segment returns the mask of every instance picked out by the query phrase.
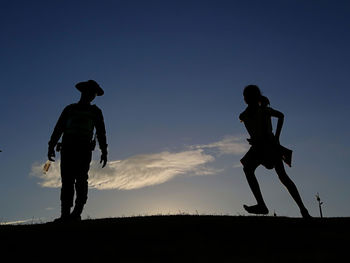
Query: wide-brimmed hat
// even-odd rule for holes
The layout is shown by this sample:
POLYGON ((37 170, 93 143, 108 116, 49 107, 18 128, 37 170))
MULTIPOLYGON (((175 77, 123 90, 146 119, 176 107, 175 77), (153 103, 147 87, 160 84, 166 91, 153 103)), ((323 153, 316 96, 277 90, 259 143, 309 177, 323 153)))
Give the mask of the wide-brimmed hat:
POLYGON ((83 93, 84 92, 91 92, 96 93, 97 96, 102 96, 104 93, 103 89, 102 89, 96 81, 92 80, 87 80, 89 81, 80 82, 75 85, 75 86, 79 91, 83 93))

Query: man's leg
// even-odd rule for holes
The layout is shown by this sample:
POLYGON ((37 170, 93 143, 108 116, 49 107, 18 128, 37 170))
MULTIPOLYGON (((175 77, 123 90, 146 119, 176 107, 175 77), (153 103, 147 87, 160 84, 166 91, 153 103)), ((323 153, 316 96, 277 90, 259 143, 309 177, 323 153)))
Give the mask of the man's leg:
POLYGON ((85 204, 86 204, 88 192, 88 183, 87 178, 85 179, 80 178, 78 179, 77 179, 75 184, 76 196, 78 197, 76 197, 74 209, 71 215, 72 219, 76 220, 80 220, 81 219, 81 215, 85 204))
POLYGON ((61 221, 69 219, 71 207, 73 206, 74 192, 74 178, 72 168, 73 168, 69 158, 69 156, 67 152, 63 152, 62 154, 61 152, 61 184, 62 182, 60 198, 61 202, 61 217, 56 221, 61 221))
POLYGON ((88 196, 88 172, 90 167, 91 157, 91 151, 81 153, 81 159, 79 163, 79 170, 77 173, 75 184, 76 195, 75 206, 73 211, 71 215, 72 219, 79 220, 81 219, 81 214, 86 203, 88 196))
POLYGON ((64 218, 68 218, 70 214, 71 207, 73 206, 74 192, 74 179, 62 177, 62 184, 60 200, 61 200, 61 217, 64 218))

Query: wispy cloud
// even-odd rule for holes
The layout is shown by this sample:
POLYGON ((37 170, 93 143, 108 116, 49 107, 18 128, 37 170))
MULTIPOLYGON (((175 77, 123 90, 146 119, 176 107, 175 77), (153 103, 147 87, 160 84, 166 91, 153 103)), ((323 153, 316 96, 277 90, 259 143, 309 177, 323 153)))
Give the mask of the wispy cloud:
MULTIPOLYGON (((185 174, 199 175, 202 174, 213 174, 215 170, 204 165, 214 160, 213 156, 205 154, 203 150, 199 149, 174 153, 168 152, 163 152, 159 153, 138 155, 122 160, 110 161, 105 168, 101 169, 101 165, 97 161, 92 161, 89 173, 89 186, 93 188, 102 189, 119 189, 130 190, 163 183, 177 176, 185 174)), ((33 165, 31 175, 41 178, 40 185, 44 187, 60 187, 61 183, 60 178, 60 161, 55 161, 47 174, 42 174, 42 170, 43 164, 37 164, 33 165)))
MULTIPOLYGON (((136 189, 148 186, 161 184, 170 180, 177 176, 186 175, 208 175, 220 172, 220 170, 207 166, 216 159, 215 155, 228 154, 240 154, 246 151, 246 147, 240 138, 233 136, 226 136, 223 140, 205 145, 190 146, 186 150, 178 152, 172 152, 166 151, 158 153, 135 155, 123 160, 114 160, 108 162, 105 168, 101 169, 101 165, 97 161, 92 161, 89 173, 89 187, 99 189, 121 189, 125 190, 136 189), (208 148, 218 153, 208 153, 208 148)), ((49 172, 45 174, 42 173, 43 164, 36 163, 32 167, 31 175, 40 178, 39 184, 43 187, 52 187, 56 188, 61 186, 60 173, 60 162, 58 159, 50 168, 49 172)))
POLYGON ((213 170, 204 166, 205 164, 214 160, 214 157, 206 154, 201 150, 194 150, 192 151, 185 151, 176 153, 166 152, 151 154, 136 155, 124 160, 110 162, 107 169, 101 169, 95 165, 92 166, 91 173, 94 174, 89 182, 91 186, 100 189, 111 189, 115 188, 120 189, 135 189, 163 183, 177 176, 185 174, 191 174, 195 175, 204 174, 212 174, 213 170))
POLYGON ((38 219, 27 219, 23 220, 10 221, 6 222, 0 222, 0 225, 16 225, 30 223, 42 222, 38 219))
POLYGON ((191 148, 196 149, 212 149, 216 151, 220 154, 226 154, 239 155, 244 153, 248 150, 248 146, 247 144, 241 136, 237 136, 229 135, 230 136, 225 136, 222 140, 208 144, 191 146, 191 148))

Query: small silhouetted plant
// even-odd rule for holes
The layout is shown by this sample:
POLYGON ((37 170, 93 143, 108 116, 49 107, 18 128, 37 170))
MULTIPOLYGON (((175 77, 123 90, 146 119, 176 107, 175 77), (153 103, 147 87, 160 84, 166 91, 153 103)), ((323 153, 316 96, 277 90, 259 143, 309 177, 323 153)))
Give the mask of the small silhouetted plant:
POLYGON ((320 198, 319 193, 317 193, 316 198, 316 199, 318 202, 319 207, 320 217, 323 218, 322 207, 323 202, 322 202, 320 198))

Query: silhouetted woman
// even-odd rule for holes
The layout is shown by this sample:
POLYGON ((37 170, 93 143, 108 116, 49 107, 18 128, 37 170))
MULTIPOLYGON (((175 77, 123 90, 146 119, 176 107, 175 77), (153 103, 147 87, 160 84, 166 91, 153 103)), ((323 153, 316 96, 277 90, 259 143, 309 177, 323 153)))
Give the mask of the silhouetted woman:
POLYGON ((257 205, 250 206, 244 205, 245 210, 249 213, 256 214, 268 214, 268 209, 263 199, 258 182, 254 173, 256 169, 259 165, 263 165, 268 169, 274 168, 282 184, 286 187, 298 206, 303 217, 310 217, 308 211, 305 207, 294 183, 288 176, 284 168, 283 160, 291 167, 291 159, 292 151, 280 145, 279 140, 283 124, 284 114, 269 107, 269 101, 267 97, 262 96, 259 88, 255 85, 248 85, 243 92, 244 99, 248 106, 239 116, 240 119, 244 124, 251 138, 247 140, 251 145, 250 149, 241 160, 248 183, 257 201, 257 205), (271 117, 279 118, 275 134, 273 134, 271 117))

